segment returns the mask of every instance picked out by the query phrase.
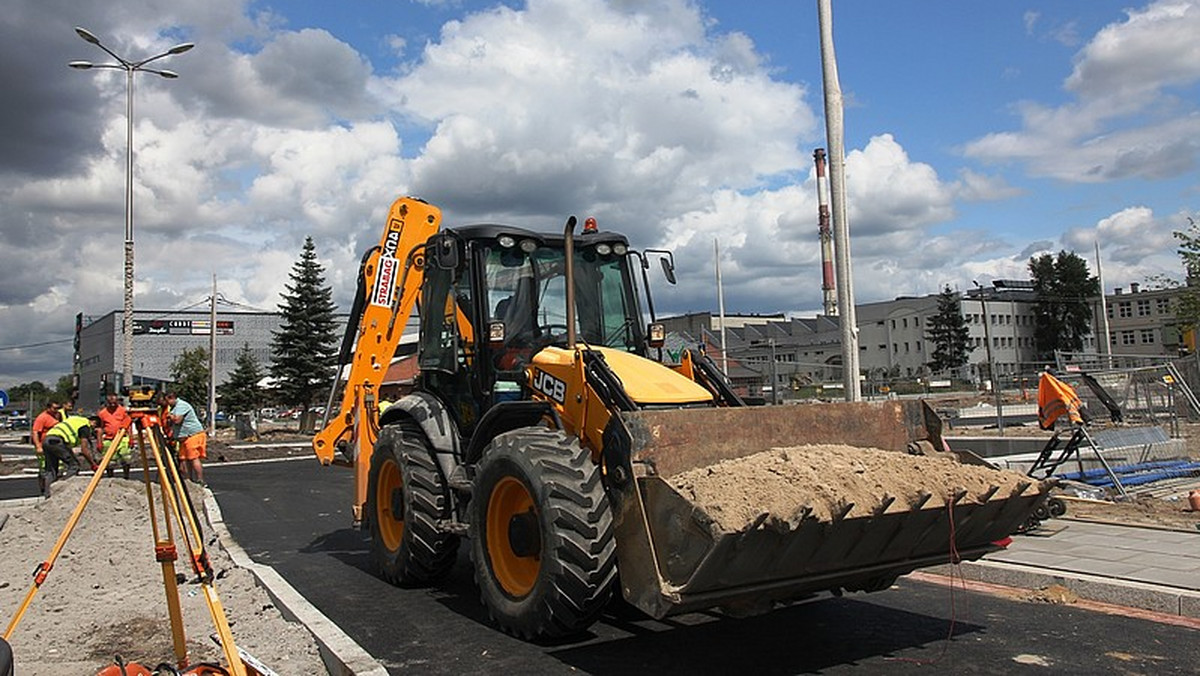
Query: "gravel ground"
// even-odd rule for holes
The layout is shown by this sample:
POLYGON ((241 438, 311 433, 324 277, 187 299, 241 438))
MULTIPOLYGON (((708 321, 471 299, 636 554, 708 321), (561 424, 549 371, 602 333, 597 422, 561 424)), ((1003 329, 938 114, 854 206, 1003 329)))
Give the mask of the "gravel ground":
MULTIPOLYGON (((92 674, 119 655, 151 666, 174 661, 162 566, 155 561, 151 520, 142 481, 102 480, 52 569, 10 640, 16 657, 16 672, 24 676, 92 674)), ((216 579, 208 591, 195 579, 178 525, 173 530, 180 555, 173 568, 187 580, 178 586, 191 661, 224 661, 222 652, 209 637, 215 632, 206 597, 214 593, 224 609, 236 644, 280 674, 326 674, 314 640, 303 626, 287 621, 249 571, 236 567, 209 530, 203 538, 216 579)), ((32 586, 31 572, 46 559, 88 484, 88 478, 80 476, 55 483, 52 497, 35 505, 12 511, 0 531, 0 615, 6 627, 32 586)), ((202 512, 203 490, 193 486, 193 502, 202 512)), ((156 499, 156 514, 162 519, 161 503, 156 499)))

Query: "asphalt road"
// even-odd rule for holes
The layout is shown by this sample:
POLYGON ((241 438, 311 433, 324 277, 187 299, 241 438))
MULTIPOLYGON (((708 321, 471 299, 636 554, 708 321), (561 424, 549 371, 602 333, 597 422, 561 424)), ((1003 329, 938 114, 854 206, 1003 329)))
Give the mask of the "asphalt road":
POLYGON ((207 476, 231 533, 255 561, 270 565, 393 673, 449 674, 540 673, 729 673, 752 670, 759 674, 826 673, 1094 674, 1098 673, 1195 674, 1200 663, 1200 644, 1195 630, 1065 606, 1015 601, 906 579, 886 592, 822 598, 753 618, 732 620, 717 613, 696 613, 654 622, 619 604, 585 635, 570 641, 536 644, 517 641, 492 628, 477 598, 464 552, 451 578, 438 589, 401 589, 386 584, 369 571, 367 535, 350 528, 351 471, 303 460, 270 464, 208 467, 207 476))

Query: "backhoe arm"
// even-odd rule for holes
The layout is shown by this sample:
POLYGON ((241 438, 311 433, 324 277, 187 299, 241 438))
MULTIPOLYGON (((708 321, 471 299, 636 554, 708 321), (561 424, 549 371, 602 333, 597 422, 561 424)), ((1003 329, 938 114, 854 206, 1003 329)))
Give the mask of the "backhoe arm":
POLYGON ((328 465, 334 462, 336 452, 340 447, 363 476, 359 484, 365 486, 365 474, 377 430, 375 405, 379 389, 416 301, 423 278, 423 253, 412 253, 439 229, 441 217, 440 209, 416 198, 404 197, 393 202, 379 245, 365 255, 361 269, 359 296, 348 324, 336 380, 332 387, 325 426, 313 437, 313 449, 322 464, 328 465), (351 339, 354 344, 349 372, 343 385, 336 414, 330 415, 347 360, 351 339))

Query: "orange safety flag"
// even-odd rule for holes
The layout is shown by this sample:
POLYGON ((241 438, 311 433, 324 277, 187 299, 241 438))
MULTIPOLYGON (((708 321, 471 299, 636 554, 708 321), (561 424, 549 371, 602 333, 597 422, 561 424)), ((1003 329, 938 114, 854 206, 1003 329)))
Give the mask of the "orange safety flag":
POLYGON ((1039 426, 1044 430, 1050 430, 1058 418, 1065 415, 1074 424, 1080 424, 1084 422, 1081 412, 1082 403, 1073 387, 1059 380, 1049 373, 1043 373, 1040 377, 1038 392, 1038 412, 1039 426))

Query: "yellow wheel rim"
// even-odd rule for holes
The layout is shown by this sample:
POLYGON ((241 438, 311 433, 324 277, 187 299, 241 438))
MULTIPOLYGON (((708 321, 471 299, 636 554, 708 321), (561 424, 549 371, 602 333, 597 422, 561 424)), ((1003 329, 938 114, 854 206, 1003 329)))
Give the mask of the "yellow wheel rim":
POLYGON ((383 464, 377 477, 376 490, 375 518, 383 542, 388 550, 393 552, 399 549, 404 534, 405 524, 402 497, 402 479, 399 467, 395 460, 389 459, 383 464))
POLYGON ((535 585, 540 568, 540 559, 538 551, 523 557, 514 550, 509 534, 510 523, 514 517, 536 512, 533 499, 525 484, 513 477, 504 477, 496 485, 491 493, 488 504, 486 530, 487 550, 494 576, 505 592, 514 597, 522 597, 529 593, 535 585))

